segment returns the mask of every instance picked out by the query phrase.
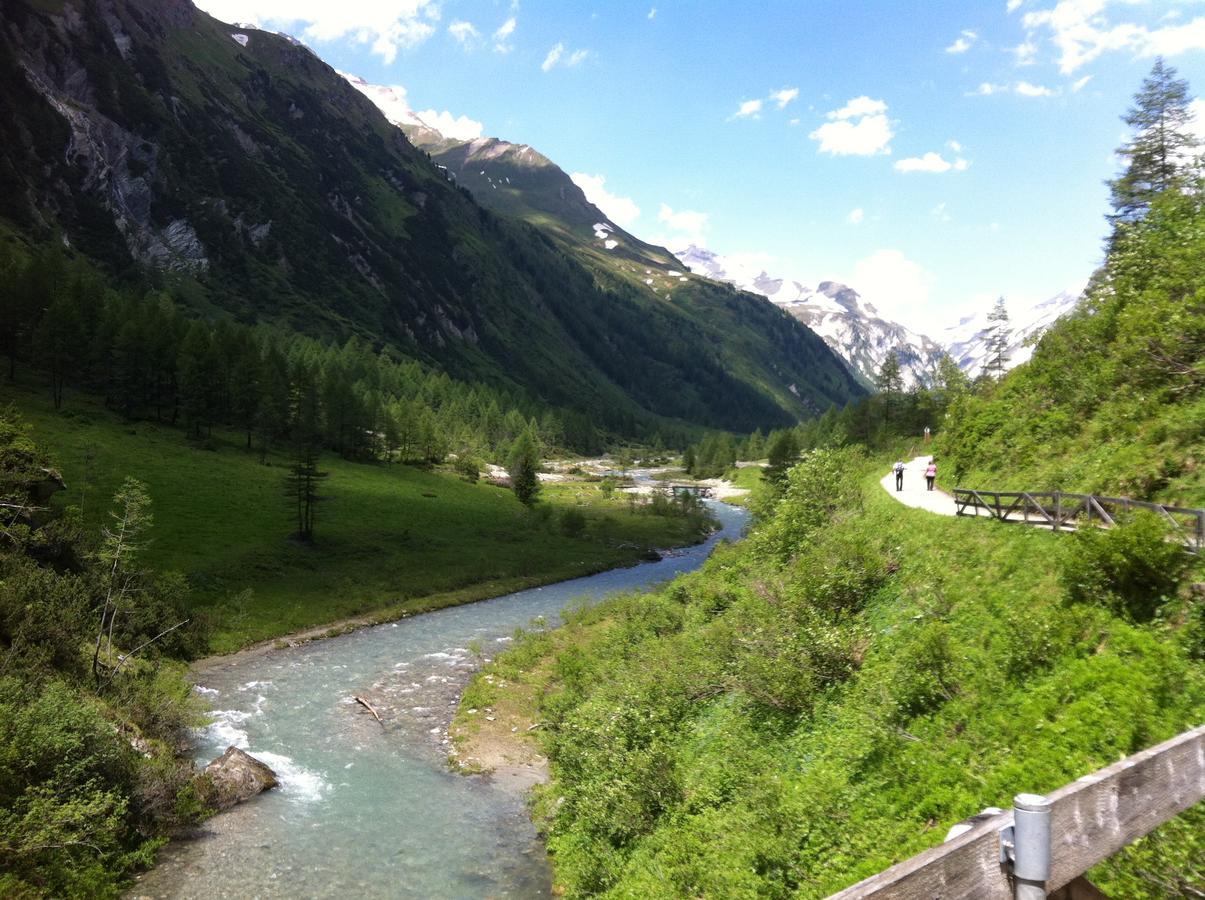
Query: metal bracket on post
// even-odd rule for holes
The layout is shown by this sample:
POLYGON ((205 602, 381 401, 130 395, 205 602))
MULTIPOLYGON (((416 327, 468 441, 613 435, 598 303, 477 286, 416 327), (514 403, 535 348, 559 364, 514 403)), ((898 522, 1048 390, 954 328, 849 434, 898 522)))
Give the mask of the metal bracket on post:
POLYGON ((1020 794, 1014 797, 1014 824, 1000 830, 1000 862, 1013 874, 1014 900, 1044 900, 1046 896, 1045 884, 1051 873, 1051 856, 1050 801, 1042 795, 1020 794))

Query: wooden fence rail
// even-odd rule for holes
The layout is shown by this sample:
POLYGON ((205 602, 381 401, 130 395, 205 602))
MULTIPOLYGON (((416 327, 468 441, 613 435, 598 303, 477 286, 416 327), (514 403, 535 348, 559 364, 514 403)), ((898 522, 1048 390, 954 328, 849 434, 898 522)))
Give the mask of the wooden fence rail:
MULTIPOLYGON (((1205 798, 1205 724, 1082 778, 1045 796, 1049 804, 1048 876, 1037 885, 1038 895, 1085 883, 1080 877, 1091 867, 1205 798)), ((1021 895, 1009 864, 1002 862, 1001 847, 1015 821, 1015 809, 986 820, 968 832, 921 853, 834 895, 830 900, 873 898, 880 900, 960 900, 1006 900, 1021 895)))
POLYGON ((953 492, 958 516, 978 516, 984 514, 999 520, 1046 526, 1056 531, 1075 528, 1082 524, 1113 527, 1118 519, 1131 511, 1140 509, 1153 512, 1168 522, 1189 552, 1200 553, 1205 549, 1205 509, 1184 508, 1122 498, 1059 492, 1009 492, 955 488, 953 492))

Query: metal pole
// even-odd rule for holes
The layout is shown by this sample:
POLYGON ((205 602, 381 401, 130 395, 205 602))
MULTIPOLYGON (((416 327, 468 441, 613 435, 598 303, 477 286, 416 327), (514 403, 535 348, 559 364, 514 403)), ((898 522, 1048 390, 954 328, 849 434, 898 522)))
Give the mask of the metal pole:
POLYGON ((1017 794, 1014 799, 1014 900, 1046 900, 1045 884, 1051 873, 1051 803, 1045 796, 1033 794, 1017 794))

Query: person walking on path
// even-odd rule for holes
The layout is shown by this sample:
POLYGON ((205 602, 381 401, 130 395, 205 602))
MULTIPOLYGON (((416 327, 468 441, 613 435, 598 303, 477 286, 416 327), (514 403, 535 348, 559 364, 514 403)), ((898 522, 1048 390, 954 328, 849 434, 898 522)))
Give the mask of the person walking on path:
POLYGON ((903 478, 905 469, 905 465, 903 461, 898 461, 894 464, 893 469, 895 476, 895 487, 897 491, 901 491, 903 488, 903 478))
POLYGON ((937 472, 937 467, 934 458, 931 457, 925 470, 925 475, 928 491, 933 491, 937 472))

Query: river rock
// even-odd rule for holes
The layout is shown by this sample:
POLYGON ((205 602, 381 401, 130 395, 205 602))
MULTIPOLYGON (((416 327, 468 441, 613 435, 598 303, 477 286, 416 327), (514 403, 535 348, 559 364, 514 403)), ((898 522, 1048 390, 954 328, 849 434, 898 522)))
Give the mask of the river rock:
POLYGON ((208 790, 203 791, 207 805, 216 810, 225 810, 277 785, 278 781, 274 772, 270 767, 235 746, 229 746, 225 752, 206 766, 201 776, 202 782, 208 782, 208 790))

